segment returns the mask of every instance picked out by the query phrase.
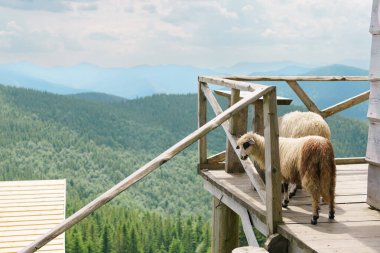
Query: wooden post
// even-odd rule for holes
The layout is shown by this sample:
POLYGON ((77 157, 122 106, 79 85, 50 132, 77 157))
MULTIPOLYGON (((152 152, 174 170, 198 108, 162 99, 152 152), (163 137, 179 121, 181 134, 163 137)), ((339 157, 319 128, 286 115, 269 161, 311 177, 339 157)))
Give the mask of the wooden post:
POLYGON ((239 243, 239 216, 227 206, 218 199, 213 196, 212 205, 212 211, 213 209, 212 217, 213 221, 211 249, 212 253, 230 253, 234 248, 238 247, 239 243))
MULTIPOLYGON (((247 132, 247 126, 248 108, 243 108, 239 113, 234 115, 230 120, 230 128, 229 130, 231 134, 237 136, 242 135, 247 132)), ((234 151, 234 147, 232 147, 228 139, 226 141, 227 148, 226 146, 226 163, 225 168, 226 172, 231 173, 244 172, 244 169, 241 164, 239 159, 234 151)), ((240 100, 240 90, 232 89, 231 93, 230 104, 229 106, 231 106, 240 100)))
MULTIPOLYGON (((260 98, 260 100, 258 100, 253 104, 254 108, 253 121, 252 123, 253 131, 261 135, 265 134, 264 133, 264 128, 263 109, 263 102, 260 98)), ((257 171, 259 174, 264 183, 265 183, 265 173, 263 169, 264 168, 259 168, 259 166, 257 162, 254 162, 254 166, 256 167, 257 171)))
MULTIPOLYGON (((207 109, 206 98, 203 92, 201 86, 205 84, 201 82, 199 82, 198 89, 198 128, 202 127, 207 121, 207 109)), ((207 139, 206 135, 202 137, 201 137, 198 142, 199 160, 199 164, 203 164, 207 163, 207 139)))
POLYGON ((368 112, 369 126, 368 140, 366 158, 369 163, 368 176, 367 203, 371 206, 377 209, 380 209, 380 13, 379 0, 375 0, 373 1, 370 31, 372 36, 371 59, 369 77, 371 85, 370 89, 369 106, 368 112))
MULTIPOLYGON (((230 253, 234 248, 238 247, 239 239, 239 215, 232 210, 230 208, 214 197, 213 200, 213 226, 212 253, 230 253)), ((229 141, 227 137, 226 144, 226 160, 225 169, 227 173, 231 173, 244 172, 244 169, 241 164, 239 159, 229 141)), ((245 133, 247 129, 247 108, 241 110, 238 114, 236 114, 230 119, 229 130, 232 135, 236 135, 245 133)), ((240 90, 236 89, 232 89, 231 94, 230 102, 229 106, 231 106, 240 100, 240 90)))
POLYGON ((275 88, 269 93, 264 96, 264 119, 265 155, 265 165, 266 187, 266 199, 267 219, 267 223, 269 231, 269 234, 273 234, 277 232, 277 225, 282 222, 281 192, 281 177, 280 170, 279 149, 279 145, 278 141, 279 135, 277 113, 276 90, 275 88))

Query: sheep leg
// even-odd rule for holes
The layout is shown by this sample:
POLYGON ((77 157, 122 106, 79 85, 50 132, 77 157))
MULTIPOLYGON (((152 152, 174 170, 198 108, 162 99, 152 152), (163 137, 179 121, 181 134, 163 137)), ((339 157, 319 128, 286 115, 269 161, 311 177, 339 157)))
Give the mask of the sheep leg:
POLYGON ((283 197, 282 207, 286 208, 288 206, 289 200, 288 184, 289 183, 285 183, 285 181, 282 185, 283 187, 284 199, 283 197))
POLYGON ((330 193, 329 206, 329 219, 334 219, 335 217, 335 207, 334 194, 334 190, 330 189, 330 193))
POLYGON ((291 183, 289 189, 290 187, 289 194, 289 198, 291 198, 296 195, 297 189, 298 189, 297 184, 291 183))
POLYGON ((319 206, 320 194, 317 192, 315 192, 311 194, 312 196, 312 215, 311 224, 316 225, 319 217, 319 206))

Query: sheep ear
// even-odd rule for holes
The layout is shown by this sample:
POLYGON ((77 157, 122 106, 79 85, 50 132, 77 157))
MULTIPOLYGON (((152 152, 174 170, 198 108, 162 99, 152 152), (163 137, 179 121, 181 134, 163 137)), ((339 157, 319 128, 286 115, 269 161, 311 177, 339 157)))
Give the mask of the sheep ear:
POLYGON ((237 144, 236 149, 240 149, 240 146, 238 145, 237 144))

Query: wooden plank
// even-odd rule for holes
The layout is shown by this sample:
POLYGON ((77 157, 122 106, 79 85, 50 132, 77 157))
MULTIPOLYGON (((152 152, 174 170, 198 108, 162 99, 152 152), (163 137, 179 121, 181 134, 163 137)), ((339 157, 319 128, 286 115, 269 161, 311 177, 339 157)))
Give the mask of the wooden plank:
MULTIPOLYGON (((227 195, 226 195, 215 186, 210 183, 211 182, 204 181, 204 188, 211 193, 214 197, 214 198, 219 200, 219 203, 223 203, 240 216, 240 218, 247 241, 250 246, 259 246, 255 236, 247 209, 243 207, 232 198, 227 195)), ((254 224, 252 225, 259 226, 261 225, 260 224, 254 224)))
POLYGON ((380 122, 369 121, 368 139, 367 144, 366 159, 369 163, 373 162, 379 164, 380 164, 380 122))
POLYGON ((225 157, 226 151, 223 151, 219 153, 211 156, 207 158, 207 162, 211 164, 213 163, 217 163, 225 161, 225 157))
POLYGON ((331 81, 367 81, 369 80, 368 76, 226 76, 223 78, 227 79, 239 81, 286 81, 284 82, 291 81, 318 81, 322 82, 331 81))
POLYGON ((264 122, 265 130, 264 128, 265 146, 265 169, 266 191, 267 224, 269 229, 269 233, 273 234, 277 232, 277 225, 282 222, 281 192, 281 174, 280 169, 279 146, 278 137, 279 139, 279 134, 277 112, 276 93, 276 89, 274 89, 269 93, 264 96, 264 122))
POLYGON ((202 171, 201 174, 204 178, 206 180, 223 192, 226 195, 228 195, 254 215, 255 218, 256 216, 261 223, 266 225, 262 226, 266 229, 264 230, 259 230, 264 234, 268 234, 268 230, 266 224, 266 206, 261 200, 257 192, 252 190, 251 183, 247 175, 243 173, 228 174, 224 171, 202 171))
MULTIPOLYGON (((207 120, 207 109, 206 98, 203 93, 201 87, 204 83, 199 82, 198 89, 198 128, 199 128, 206 124, 207 120)), ((199 159, 199 163, 203 164, 207 163, 207 136, 205 135, 199 139, 198 144, 199 159)))
POLYGON ((160 166, 168 161, 180 152, 205 135, 219 126, 240 110, 251 104, 268 91, 269 88, 265 87, 254 92, 251 96, 244 98, 205 124, 161 154, 120 182, 94 200, 72 215, 46 234, 20 251, 20 253, 29 253, 34 252, 57 236, 76 224, 99 208, 107 203, 132 185, 140 180, 160 166))
MULTIPOLYGON (((290 105, 293 100, 292 99, 279 96, 277 96, 277 104, 280 105, 290 105)), ((215 94, 225 97, 229 99, 231 96, 231 91, 227 90, 214 90, 215 94)), ((242 98, 251 94, 251 92, 245 91, 240 91, 240 98, 242 98)), ((258 101, 263 101, 263 97, 262 97, 258 99, 260 100, 258 101)))
POLYGON ((360 164, 367 163, 365 159, 365 157, 350 157, 348 158, 335 158, 335 161, 336 165, 349 164, 360 164))
POLYGON ((225 170, 225 163, 215 163, 211 164, 198 164, 199 171, 197 172, 200 172, 202 170, 225 170))
MULTIPOLYGON (((265 202, 265 186, 258 173, 256 169, 250 159, 245 160, 241 160, 239 156, 239 152, 236 148, 234 150, 240 160, 241 163, 251 182, 257 191, 261 199, 265 202)), ((220 115, 223 111, 216 99, 207 85, 203 85, 202 89, 211 106, 213 110, 216 115, 220 115)), ((237 146, 236 142, 236 138, 230 134, 229 129, 229 122, 222 123, 222 127, 232 147, 236 147, 237 146)), ((257 98, 264 94, 269 90, 265 91, 259 92, 257 98)))
MULTIPOLYGON (((236 136, 244 135, 247 131, 247 126, 248 108, 245 108, 237 114, 230 118, 229 131, 231 135, 236 136)), ((225 168, 228 173, 244 172, 242 165, 238 156, 234 150, 236 146, 232 146, 227 137, 226 159, 225 168)), ((231 95, 230 106, 236 103, 240 100, 240 91, 232 88, 231 95)))
POLYGON ((6 186, 9 187, 20 187, 31 186, 56 185, 65 186, 66 184, 66 180, 64 179, 60 179, 62 180, 36 180, 18 181, 0 181, 0 187, 6 186))
POLYGON ((344 110, 354 106, 367 100, 368 100, 370 92, 371 91, 366 91, 356 96, 341 102, 337 104, 332 106, 325 109, 321 112, 324 118, 328 117, 344 110))
POLYGON ((370 120, 375 121, 377 121, 379 118, 380 120, 380 110, 377 109, 380 107, 380 81, 371 81, 371 86, 370 90, 369 103, 367 116, 370 120))
POLYGON ((309 110, 309 111, 321 114, 321 112, 317 106, 316 105, 304 91, 297 82, 298 81, 287 81, 287 82, 289 86, 297 95, 309 110))
POLYGON ((233 250, 232 253, 267 253, 269 252, 264 249, 264 248, 249 246, 245 246, 247 247, 240 247, 233 250))
POLYGON ((201 82, 215 84, 219 85, 233 89, 236 89, 246 91, 257 91, 266 89, 268 86, 263 85, 244 82, 231 80, 226 79, 218 77, 203 76, 199 76, 201 77, 198 77, 198 81, 201 82))
POLYGON ((380 24, 379 9, 380 9, 379 5, 379 0, 373 0, 371 16, 370 31, 370 33, 374 35, 379 34, 380 34, 380 24))
POLYGON ((288 224, 280 225, 279 232, 282 235, 291 240, 295 240, 303 245, 305 250, 306 248, 310 252, 377 252, 380 247, 379 243, 380 239, 380 221, 367 221, 365 222, 353 222, 331 223, 322 223, 315 226, 308 224, 288 224))
POLYGON ((213 213, 212 214, 212 233, 211 248, 211 252, 216 253, 228 253, 230 252, 239 245, 239 217, 227 206, 217 198, 213 197, 212 206, 213 213))

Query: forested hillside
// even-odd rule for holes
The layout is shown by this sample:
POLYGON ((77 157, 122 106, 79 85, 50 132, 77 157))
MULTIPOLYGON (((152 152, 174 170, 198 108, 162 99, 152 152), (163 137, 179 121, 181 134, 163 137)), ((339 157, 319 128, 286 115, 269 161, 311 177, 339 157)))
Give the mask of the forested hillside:
MULTIPOLYGON (((98 95, 64 96, 11 87, 0 86, 0 180, 18 180, 67 178, 67 214, 72 213, 110 187, 124 178, 197 128, 197 98, 196 94, 178 95, 157 95, 131 100, 121 100, 117 98, 98 95)), ((77 226, 67 232, 67 253, 80 252, 207 252, 210 246, 209 235, 210 195, 202 189, 202 179, 196 174, 197 162, 196 146, 194 145, 179 155, 77 226)), ((365 152, 367 125, 363 122, 337 116, 328 120, 332 130, 333 143, 337 156, 363 156, 365 152)), ((225 138, 220 130, 210 136, 210 154, 219 151, 225 146, 225 138)), ((279 108, 281 113, 299 108, 288 106, 279 108)))

